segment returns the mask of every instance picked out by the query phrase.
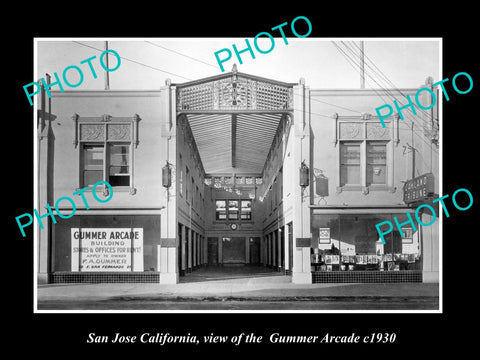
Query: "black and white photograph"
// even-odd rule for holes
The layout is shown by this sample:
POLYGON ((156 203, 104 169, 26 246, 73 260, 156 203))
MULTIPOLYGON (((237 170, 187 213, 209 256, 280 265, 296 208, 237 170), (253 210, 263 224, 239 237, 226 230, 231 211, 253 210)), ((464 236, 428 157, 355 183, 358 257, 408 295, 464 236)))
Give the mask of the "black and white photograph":
MULTIPOLYGON (((25 87, 26 101, 33 101, 38 113, 36 160, 38 214, 17 218, 20 231, 32 226, 37 240, 37 311, 291 311, 441 311, 441 232, 439 210, 441 171, 441 97, 441 65, 442 41, 438 38, 343 38, 321 39, 308 37, 312 24, 307 17, 295 17, 290 37, 277 37, 265 32, 253 39, 229 38, 104 38, 37 38, 35 55, 38 80, 25 87), (348 267, 340 265, 340 256, 355 256, 357 261, 348 267)), ((470 74, 458 73, 458 92, 468 92, 470 74)), ((467 194, 458 194, 459 206, 468 207, 467 194)))
POLYGON ((5 163, 5 221, 9 232, 4 242, 5 314, 6 345, 17 353, 31 348, 37 357, 64 358, 73 354, 84 357, 183 357, 184 353, 211 358, 235 355, 287 357, 287 348, 297 357, 368 356, 407 354, 431 358, 452 348, 466 351, 475 344, 476 274, 476 216, 478 179, 476 173, 476 108, 478 93, 472 5, 430 6, 425 12, 419 4, 376 8, 371 4, 343 5, 332 11, 322 2, 296 10, 292 4, 270 3, 262 13, 259 4, 182 4, 180 11, 171 4, 72 4, 70 8, 46 4, 14 13, 18 21, 6 31, 4 81, 5 163))

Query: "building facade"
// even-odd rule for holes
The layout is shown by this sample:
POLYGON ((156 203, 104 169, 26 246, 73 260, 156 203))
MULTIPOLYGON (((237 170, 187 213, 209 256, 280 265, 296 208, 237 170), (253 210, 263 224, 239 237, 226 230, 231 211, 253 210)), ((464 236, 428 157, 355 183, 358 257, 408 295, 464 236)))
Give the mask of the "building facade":
MULTIPOLYGON (((79 91, 53 92, 50 101, 41 100, 38 116, 38 210, 64 197, 72 197, 74 204, 64 201, 53 211, 56 220, 46 216, 38 230, 38 282, 144 282, 177 283, 179 278, 203 266, 235 266, 249 264, 269 267, 285 273, 295 283, 330 282, 397 282, 412 281, 437 282, 439 278, 439 221, 427 227, 418 225, 414 207, 404 202, 404 183, 423 174, 433 174, 434 192, 432 199, 439 194, 438 108, 420 111, 414 116, 409 109, 403 110, 405 121, 396 113, 385 120, 385 129, 375 115, 375 107, 416 94, 418 89, 366 90, 312 90, 301 80, 297 83, 287 83, 241 73, 234 68, 230 73, 180 84, 167 83, 158 91, 79 91), (394 216, 401 225, 385 236, 385 244, 381 241, 375 225, 384 221, 395 223, 394 216), (70 213, 77 210, 71 218, 60 218, 58 213, 70 213), (408 223, 408 211, 414 220, 408 223)), ((428 224, 431 213, 418 213, 421 222, 428 224)), ((419 101, 430 101, 423 91, 419 101)), ((433 87, 431 78, 422 87, 433 87)))

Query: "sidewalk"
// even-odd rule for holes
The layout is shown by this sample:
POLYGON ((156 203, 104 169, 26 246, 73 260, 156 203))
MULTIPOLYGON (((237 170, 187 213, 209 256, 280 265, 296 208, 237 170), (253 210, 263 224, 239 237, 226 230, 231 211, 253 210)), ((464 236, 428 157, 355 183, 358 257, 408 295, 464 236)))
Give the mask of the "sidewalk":
POLYGON ((387 299, 391 298, 406 299, 439 298, 439 283, 400 283, 380 284, 376 283, 358 284, 294 284, 290 282, 290 278, 285 276, 265 276, 257 278, 242 278, 208 281, 187 282, 172 285, 160 284, 59 284, 39 285, 37 291, 38 301, 81 301, 110 300, 181 301, 200 300, 223 301, 227 300, 280 301, 304 300, 367 299, 387 299))

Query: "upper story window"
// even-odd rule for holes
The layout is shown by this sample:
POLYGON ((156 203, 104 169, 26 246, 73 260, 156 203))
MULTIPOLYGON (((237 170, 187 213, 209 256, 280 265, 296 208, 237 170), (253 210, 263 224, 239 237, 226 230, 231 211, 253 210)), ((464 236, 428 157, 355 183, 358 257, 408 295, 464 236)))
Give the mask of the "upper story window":
POLYGON ((367 186, 372 185, 387 185, 387 142, 381 141, 367 141, 366 146, 366 171, 367 175, 366 182, 367 186))
POLYGON ((108 115, 104 115, 101 117, 81 117, 75 114, 72 118, 75 122, 75 136, 74 143, 76 147, 80 142, 79 151, 80 160, 79 179, 79 187, 93 186, 97 181, 107 181, 112 187, 129 189, 131 194, 135 194, 136 190, 134 187, 133 174, 133 150, 138 144, 138 123, 140 119, 137 115, 132 118, 114 118, 108 115))
POLYGON ((251 220, 252 218, 252 201, 250 200, 241 200, 241 220, 251 220))
POLYGON ((238 220, 239 218, 239 201, 237 200, 228 200, 228 219, 231 220, 238 220))
POLYGON ((130 143, 127 144, 123 143, 119 144, 115 143, 100 144, 90 143, 83 143, 81 156, 83 159, 81 173, 81 187, 92 186, 97 182, 102 180, 106 181, 113 187, 121 187, 119 186, 129 187, 131 183, 130 160, 130 143))
POLYGON ((185 188, 185 198, 188 202, 189 196, 189 186, 188 182, 189 176, 189 169, 190 168, 186 167, 185 188))
POLYGON ((341 142, 340 145, 340 186, 351 185, 361 185, 360 168, 361 157, 360 154, 360 142, 341 142))
POLYGON ((216 200, 215 203, 216 220, 252 220, 252 201, 243 199, 244 200, 225 200, 216 200))
POLYGON ((225 220, 227 219, 226 200, 216 200, 216 220, 225 220))
POLYGON ((339 144, 338 149, 338 169, 337 192, 348 190, 361 191, 366 195, 371 190, 387 190, 392 192, 396 190, 394 186, 393 168, 394 146, 398 145, 398 119, 394 118, 385 120, 385 129, 380 123, 377 118, 365 113, 360 117, 336 117, 335 144, 339 144))

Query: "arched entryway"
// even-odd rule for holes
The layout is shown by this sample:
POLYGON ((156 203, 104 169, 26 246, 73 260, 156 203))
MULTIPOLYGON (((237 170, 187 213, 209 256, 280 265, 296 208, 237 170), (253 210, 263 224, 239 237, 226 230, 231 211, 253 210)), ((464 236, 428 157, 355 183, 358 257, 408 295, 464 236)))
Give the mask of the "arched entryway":
POLYGON ((175 90, 176 104, 176 194, 178 233, 178 267, 181 275, 189 276, 202 268, 208 268, 210 273, 204 276, 214 278, 223 273, 225 277, 270 274, 291 275, 293 251, 290 237, 285 234, 288 222, 290 230, 294 219, 293 200, 296 190, 291 182, 296 163, 293 157, 294 147, 289 139, 293 133, 293 121, 295 109, 294 89, 298 84, 280 82, 237 72, 235 66, 230 73, 181 84, 172 84, 175 90))

